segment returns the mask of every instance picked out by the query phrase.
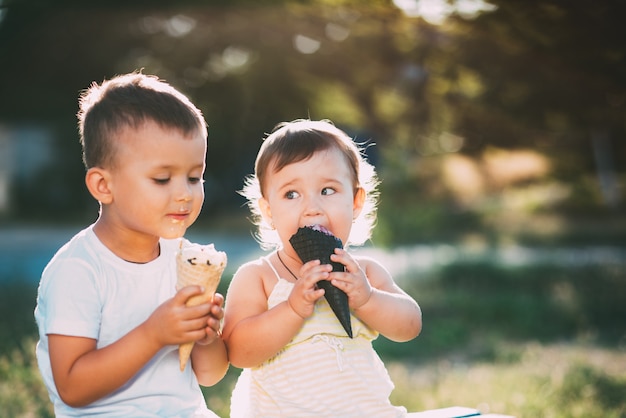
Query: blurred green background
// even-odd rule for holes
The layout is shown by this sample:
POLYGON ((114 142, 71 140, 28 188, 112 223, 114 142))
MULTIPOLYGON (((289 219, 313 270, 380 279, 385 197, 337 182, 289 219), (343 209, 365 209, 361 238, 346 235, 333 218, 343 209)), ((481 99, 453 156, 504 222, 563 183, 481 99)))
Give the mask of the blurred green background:
MULTIPOLYGON (((92 1, 0 0, 0 410, 5 417, 51 416, 51 408, 34 363, 33 350, 37 336, 32 314, 39 274, 58 246, 97 217, 97 206, 85 189, 76 123, 77 95, 92 83, 134 70, 157 75, 186 93, 204 113, 209 126, 205 205, 200 219, 189 231, 190 237, 227 250, 230 263, 221 292, 239 263, 259 254, 243 199, 237 193, 252 168, 261 139, 279 122, 299 118, 330 119, 359 142, 369 142, 368 157, 376 166, 382 181, 378 224, 371 242, 360 250, 381 258, 401 285, 423 306, 424 333, 410 343, 396 344, 380 339, 375 344, 396 382, 393 401, 415 411, 458 404, 523 417, 624 417, 626 385, 626 144, 626 2, 619 0, 530 0, 523 2, 497 0, 293 1, 268 0, 92 1)), ((205 390, 209 406, 226 418, 230 391, 238 370, 232 369, 224 382, 205 390)))

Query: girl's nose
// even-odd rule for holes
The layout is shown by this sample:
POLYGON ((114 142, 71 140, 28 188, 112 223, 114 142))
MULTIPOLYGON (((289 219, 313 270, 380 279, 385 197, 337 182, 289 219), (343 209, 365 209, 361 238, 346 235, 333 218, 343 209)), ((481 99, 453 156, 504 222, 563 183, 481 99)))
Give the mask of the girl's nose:
POLYGON ((305 207, 304 214, 308 216, 313 216, 317 215, 321 213, 321 208, 319 200, 316 196, 308 198, 307 198, 305 202, 305 207))

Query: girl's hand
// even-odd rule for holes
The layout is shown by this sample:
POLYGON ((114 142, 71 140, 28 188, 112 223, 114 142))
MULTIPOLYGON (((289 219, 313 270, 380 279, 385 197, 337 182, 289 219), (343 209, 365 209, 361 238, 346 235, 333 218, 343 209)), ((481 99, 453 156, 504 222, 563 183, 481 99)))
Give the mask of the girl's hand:
POLYGON ((187 307, 185 304, 190 297, 204 293, 200 286, 187 286, 180 290, 170 299, 166 301, 158 307, 148 319, 145 324, 149 333, 160 346, 171 345, 176 345, 192 341, 197 341, 207 337, 207 325, 210 318, 210 313, 213 309, 210 302, 191 307, 187 307))
POLYGON ((220 330, 221 324, 221 320, 223 319, 224 313, 223 307, 224 299, 223 295, 216 292, 212 300, 208 318, 205 329, 206 336, 200 340, 196 341, 197 344, 204 345, 208 345, 212 343, 217 339, 221 338, 221 334, 220 330))
POLYGON ((373 289, 364 271, 349 253, 342 249, 337 248, 331 256, 331 261, 343 264, 346 268, 346 272, 332 272, 330 275, 331 283, 338 288, 347 294, 350 307, 355 310, 363 306, 370 300, 373 289))
POLYGON ((313 313, 315 304, 324 294, 324 290, 317 288, 316 283, 321 280, 328 280, 330 271, 333 268, 329 265, 321 265, 319 260, 312 260, 301 267, 299 273, 300 279, 297 280, 287 300, 288 304, 295 313, 304 319, 310 317, 313 313))

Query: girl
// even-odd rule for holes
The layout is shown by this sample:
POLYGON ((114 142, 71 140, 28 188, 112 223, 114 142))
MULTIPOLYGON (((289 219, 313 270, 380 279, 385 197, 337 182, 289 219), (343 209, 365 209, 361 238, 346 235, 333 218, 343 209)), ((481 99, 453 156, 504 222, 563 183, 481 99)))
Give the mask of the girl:
POLYGON ((405 408, 392 406, 388 398, 394 386, 371 343, 380 333, 393 341, 407 341, 416 337, 422 328, 421 312, 417 303, 397 286, 385 268, 373 259, 354 256, 344 249, 336 249, 330 260, 345 265, 345 272, 331 272, 331 265, 315 260, 303 265, 288 240, 300 227, 320 225, 347 244, 361 244, 369 238, 375 218, 377 181, 374 168, 362 158, 360 150, 346 134, 328 121, 299 120, 281 125, 262 143, 255 165, 255 175, 248 178, 242 194, 246 197, 259 230, 258 236, 263 249, 275 249, 269 255, 242 265, 233 278, 227 296, 223 333, 231 364, 244 370, 239 378, 231 399, 231 417, 329 417, 398 417, 406 415, 405 408), (347 336, 316 284, 319 280, 327 280, 347 294, 352 317, 353 339, 347 336))

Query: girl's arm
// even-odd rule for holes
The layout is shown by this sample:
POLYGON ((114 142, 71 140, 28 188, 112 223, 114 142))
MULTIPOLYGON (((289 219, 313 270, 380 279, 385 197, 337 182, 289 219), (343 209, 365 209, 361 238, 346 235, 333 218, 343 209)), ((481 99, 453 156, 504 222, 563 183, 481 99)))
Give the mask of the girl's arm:
POLYGON ((346 273, 331 273, 332 283, 347 293, 350 305, 355 315, 369 326, 391 340, 401 342, 408 341, 416 337, 421 332, 422 324, 422 316, 420 308, 416 301, 407 294, 395 283, 387 270, 378 262, 370 258, 361 257, 357 261, 344 250, 336 250, 336 254, 331 256, 332 261, 340 262, 346 266, 346 273))
POLYGON ((307 275, 296 282, 288 300, 279 304, 268 310, 267 294, 263 282, 264 275, 275 281, 273 272, 260 261, 244 265, 236 272, 229 288, 225 311, 223 337, 227 347, 230 362, 236 367, 247 368, 256 366, 274 356, 294 337, 301 327, 305 318, 312 314, 315 301, 323 295, 323 291, 315 288, 316 281, 328 271, 317 263, 308 263, 303 268, 307 275))
POLYGON ((54 381, 61 399, 69 406, 78 407, 87 405, 113 392, 129 380, 164 346, 203 338, 206 334, 204 327, 208 320, 209 304, 204 304, 189 308, 185 306, 186 299, 194 295, 201 294, 202 290, 197 286, 190 286, 181 290, 172 298, 160 305, 146 321, 112 344, 98 349, 95 339, 54 334, 48 334, 49 353, 54 381))
POLYGON ((222 295, 216 293, 213 299, 209 319, 207 323, 206 332, 207 336, 203 339, 195 342, 191 355, 191 362, 193 370, 200 385, 205 386, 212 386, 220 381, 225 375, 228 369, 229 364, 225 345, 219 333, 221 319, 224 315, 222 306, 223 306, 224 299, 222 295))

